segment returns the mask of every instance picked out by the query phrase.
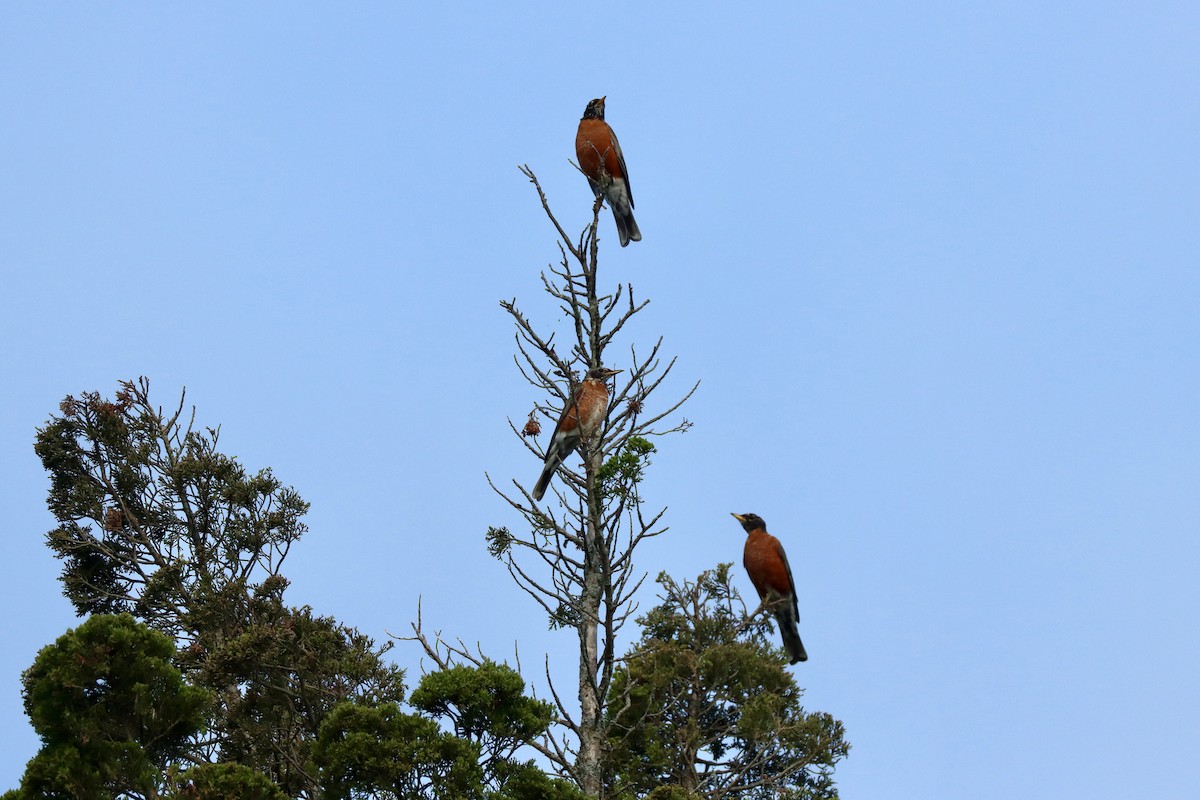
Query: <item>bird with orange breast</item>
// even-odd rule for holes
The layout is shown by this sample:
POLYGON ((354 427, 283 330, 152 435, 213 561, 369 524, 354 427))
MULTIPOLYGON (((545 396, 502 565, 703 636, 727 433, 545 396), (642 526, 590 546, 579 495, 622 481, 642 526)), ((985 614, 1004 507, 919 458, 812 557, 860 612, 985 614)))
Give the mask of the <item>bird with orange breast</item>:
POLYGON ((784 646, 792 664, 807 660, 807 655, 798 632, 799 612, 794 582, 784 549, 777 538, 767 533, 765 521, 755 513, 732 514, 742 525, 748 535, 744 549, 744 566, 762 602, 770 607, 780 629, 784 646))
POLYGON ((604 197, 613 212, 621 246, 626 247, 630 241, 640 241, 642 237, 632 212, 634 205, 625 162, 617 137, 604 118, 606 97, 601 97, 588 103, 579 124, 576 141, 576 152, 579 167, 585 175, 596 197, 604 197))
POLYGON ((571 453, 579 446, 580 442, 593 436, 606 415, 609 401, 608 379, 622 371, 599 367, 589 370, 582 382, 575 388, 560 417, 546 450, 544 468, 531 494, 534 500, 541 501, 556 470, 571 453))

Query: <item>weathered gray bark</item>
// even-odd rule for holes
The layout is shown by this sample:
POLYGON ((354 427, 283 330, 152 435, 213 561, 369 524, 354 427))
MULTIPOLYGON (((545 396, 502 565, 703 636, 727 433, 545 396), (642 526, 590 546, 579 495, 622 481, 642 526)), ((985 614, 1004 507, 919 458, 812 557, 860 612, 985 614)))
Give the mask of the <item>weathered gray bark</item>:
POLYGON ((597 500, 596 476, 601 466, 601 453, 598 448, 589 454, 587 466, 588 504, 588 517, 586 521, 583 590, 580 598, 581 618, 578 630, 580 645, 579 686, 580 714, 578 733, 580 741, 576 765, 580 787, 589 797, 602 797, 604 772, 603 765, 603 742, 605 735, 603 720, 604 699, 601 693, 601 657, 598 646, 601 605, 606 577, 610 572, 603 552, 601 528, 602 522, 597 500))

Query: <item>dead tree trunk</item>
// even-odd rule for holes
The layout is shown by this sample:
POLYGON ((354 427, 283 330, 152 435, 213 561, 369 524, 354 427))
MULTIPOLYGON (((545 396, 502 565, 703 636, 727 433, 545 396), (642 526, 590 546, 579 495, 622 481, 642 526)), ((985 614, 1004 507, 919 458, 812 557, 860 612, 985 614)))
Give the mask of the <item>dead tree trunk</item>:
MULTIPOLYGON (((698 383, 661 411, 646 414, 647 401, 673 368, 674 358, 664 363, 659 356, 661 337, 642 358, 633 344, 617 350, 613 342, 628 320, 645 308, 648 301, 634 302, 632 285, 618 285, 609 295, 597 289, 599 199, 593 206, 591 224, 573 242, 555 217, 533 172, 523 167, 559 237, 560 262, 542 275, 542 286, 567 316, 571 330, 563 353, 555 344, 556 333, 542 335, 513 300, 501 302, 516 324, 517 365, 525 379, 538 391, 536 410, 554 422, 570 399, 576 375, 601 366, 622 368, 621 381, 611 389, 607 418, 593 437, 579 446, 582 473, 568 461, 561 466, 543 503, 534 501, 522 481, 514 480, 510 489, 490 484, 523 519, 530 532, 513 534, 506 526, 489 530, 489 549, 506 564, 512 578, 549 614, 551 625, 576 629, 580 646, 578 709, 570 708, 551 684, 561 727, 541 748, 562 774, 573 779, 589 797, 602 798, 606 779, 607 703, 616 661, 615 640, 636 609, 634 594, 646 576, 634 567, 634 550, 642 540, 663 533, 663 510, 645 515, 639 486, 658 437, 691 427, 686 419, 664 424, 696 390, 698 383)), ((545 450, 510 421, 510 428, 539 460, 545 450)))

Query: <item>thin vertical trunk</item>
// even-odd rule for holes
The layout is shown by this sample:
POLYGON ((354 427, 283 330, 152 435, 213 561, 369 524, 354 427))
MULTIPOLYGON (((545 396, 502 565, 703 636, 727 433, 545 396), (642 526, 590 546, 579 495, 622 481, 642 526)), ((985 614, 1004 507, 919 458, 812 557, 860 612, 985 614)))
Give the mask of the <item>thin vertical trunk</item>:
MULTIPOLYGON (((579 730, 580 740, 576 765, 581 788, 588 797, 601 798, 602 779, 603 741, 601 721, 601 704, 596 690, 597 646, 597 624, 594 618, 580 626, 581 649, 579 698, 581 707, 579 730)), ((584 602, 588 603, 591 598, 585 596, 584 602)))
POLYGON ((581 596, 579 697, 581 705, 580 722, 580 741, 577 765, 581 788, 588 797, 601 799, 603 788, 603 756, 604 750, 603 699, 600 695, 598 633, 601 606, 606 575, 602 532, 600 528, 601 512, 596 478, 602 459, 597 435, 594 449, 589 446, 585 468, 587 491, 587 516, 585 530, 584 579, 581 596))

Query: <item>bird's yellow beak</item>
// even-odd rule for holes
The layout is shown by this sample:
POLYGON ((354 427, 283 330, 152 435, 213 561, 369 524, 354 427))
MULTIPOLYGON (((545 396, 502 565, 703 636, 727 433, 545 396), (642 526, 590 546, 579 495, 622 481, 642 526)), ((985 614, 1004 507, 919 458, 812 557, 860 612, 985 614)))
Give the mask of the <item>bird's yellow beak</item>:
POLYGON ((735 513, 731 513, 731 517, 732 516, 740 522, 745 522, 745 517, 741 515, 735 513))

